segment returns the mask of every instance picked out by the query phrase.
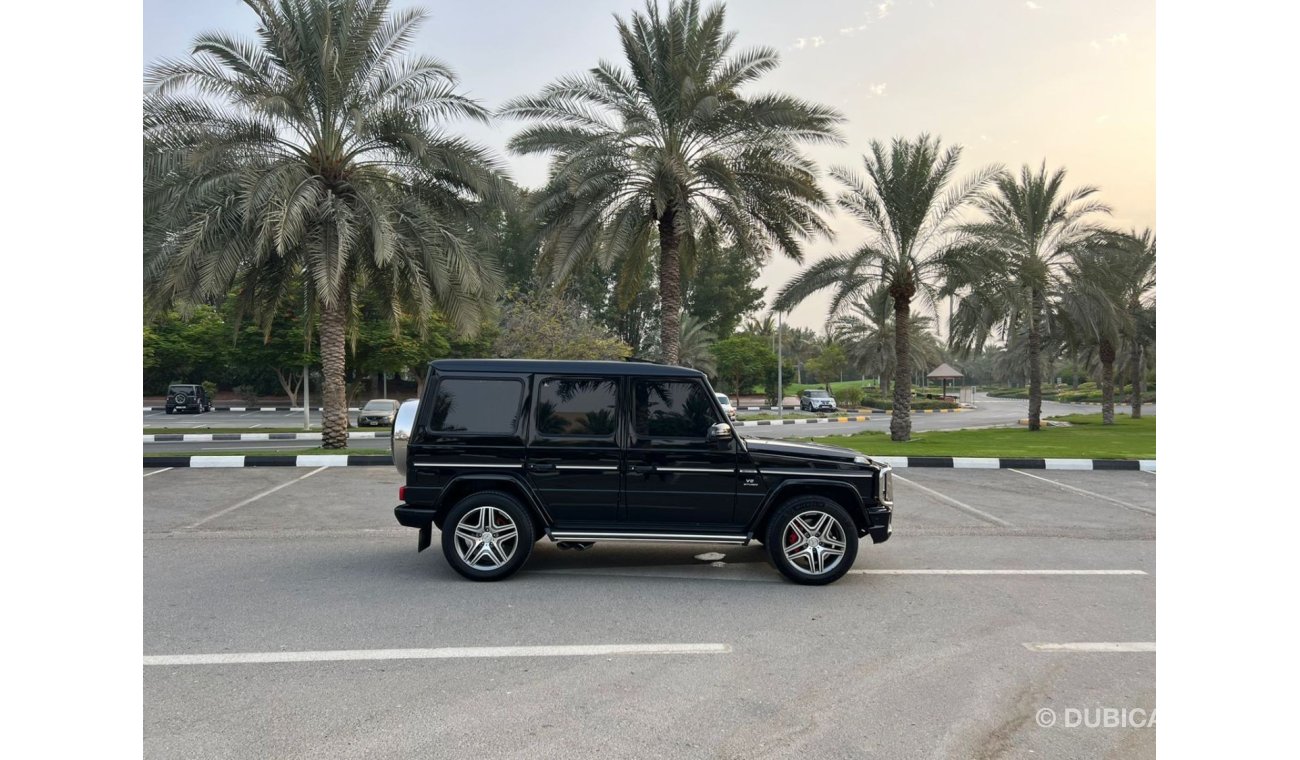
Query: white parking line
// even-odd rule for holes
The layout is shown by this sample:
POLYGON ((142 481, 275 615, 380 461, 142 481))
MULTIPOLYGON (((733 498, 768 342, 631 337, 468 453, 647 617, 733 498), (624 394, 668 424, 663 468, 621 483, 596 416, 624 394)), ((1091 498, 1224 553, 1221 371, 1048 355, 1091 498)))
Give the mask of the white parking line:
POLYGON ((256 501, 270 494, 294 484, 322 471, 326 467, 320 467, 295 479, 281 484, 255 495, 206 517, 186 527, 185 530, 194 529, 208 522, 256 501))
POLYGON ((454 647, 419 649, 331 650, 323 651, 267 652, 144 656, 144 666, 250 664, 378 660, 587 656, 673 654, 722 654, 731 652, 731 645, 718 643, 680 644, 661 644, 537 646, 454 647))
POLYGON ((1155 510, 1136 505, 1111 497, 1062 483, 1013 468, 1009 468, 1010 471, 1057 486, 1063 489, 1089 496, 1129 509, 1152 515, 1156 514, 1155 510))
POLYGON ((175 468, 169 467, 156 470, 150 472, 144 473, 143 477, 147 478, 154 475, 174 469, 175 468))
POLYGON ((1024 643, 1023 646, 1032 651, 1045 652, 1080 652, 1123 653, 1156 653, 1156 642, 1075 642, 1073 643, 1024 643))
POLYGON ((945 503, 978 519, 1003 527, 1013 527, 1011 523, 1005 521, 1000 518, 971 506, 900 476, 895 470, 893 478, 924 492, 945 503))
POLYGON ((1134 569, 1099 570, 1073 569, 854 569, 847 571, 851 574, 876 575, 952 575, 956 576, 1001 575, 1085 576, 1119 576, 1148 575, 1145 571, 1134 569))

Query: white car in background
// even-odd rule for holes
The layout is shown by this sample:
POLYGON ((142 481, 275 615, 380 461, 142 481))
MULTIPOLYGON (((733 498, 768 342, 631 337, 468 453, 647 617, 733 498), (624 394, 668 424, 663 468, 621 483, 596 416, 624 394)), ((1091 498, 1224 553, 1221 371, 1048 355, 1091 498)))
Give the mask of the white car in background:
POLYGON ((715 393, 718 401, 728 416, 729 420, 734 421, 736 420, 736 410, 730 403, 729 397, 725 394, 721 393, 715 393))

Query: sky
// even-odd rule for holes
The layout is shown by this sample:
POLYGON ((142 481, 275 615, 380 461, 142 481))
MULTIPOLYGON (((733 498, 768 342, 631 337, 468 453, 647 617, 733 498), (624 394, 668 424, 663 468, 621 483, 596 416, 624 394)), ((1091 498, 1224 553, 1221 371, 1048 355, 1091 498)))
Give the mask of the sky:
MULTIPOLYGON (((780 52, 782 64, 748 91, 781 91, 837 108, 846 116, 843 145, 807 147, 820 166, 845 165, 860 170, 868 142, 929 133, 963 147, 961 175, 991 164, 1066 167, 1068 185, 1093 184, 1114 211, 1109 223, 1124 229, 1155 227, 1155 0, 733 0, 727 3, 727 27, 738 32, 735 49, 769 45, 780 52)), ((643 0, 488 0, 394 2, 395 9, 419 4, 430 13, 413 50, 445 60, 459 73, 463 90, 492 109, 516 95, 535 93, 558 76, 590 68, 602 59, 620 60, 613 16, 643 7, 643 0)), ((144 0, 144 63, 185 55, 195 35, 216 30, 252 37, 255 17, 239 0, 144 0)), ((808 244, 803 265, 774 253, 760 282, 771 296, 804 266, 826 255, 851 250, 866 239, 865 230, 845 215, 831 217, 835 238, 808 244)), ((522 123, 502 120, 488 127, 466 122, 452 127, 503 155, 513 180, 524 186, 539 186, 545 178, 546 159, 506 155, 505 144, 522 123)), ((822 331, 830 295, 812 296, 790 314, 786 323, 822 331)))

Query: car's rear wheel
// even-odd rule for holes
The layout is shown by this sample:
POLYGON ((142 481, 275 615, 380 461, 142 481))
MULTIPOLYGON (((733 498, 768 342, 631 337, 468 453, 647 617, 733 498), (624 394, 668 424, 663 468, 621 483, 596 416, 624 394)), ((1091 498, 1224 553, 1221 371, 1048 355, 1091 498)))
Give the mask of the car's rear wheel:
POLYGON ((765 546, 772 562, 783 575, 797 583, 807 585, 824 585, 835 581, 847 573, 855 561, 859 543, 856 526, 847 511, 838 503, 824 496, 810 495, 793 498, 779 509, 768 525, 765 538, 765 546))
POLYGON ((524 506, 507 493, 496 491, 483 491, 465 497, 452 508, 442 526, 442 545, 444 554, 451 567, 463 576, 475 581, 497 581, 513 575, 529 558, 534 542, 534 529, 531 517, 524 506))

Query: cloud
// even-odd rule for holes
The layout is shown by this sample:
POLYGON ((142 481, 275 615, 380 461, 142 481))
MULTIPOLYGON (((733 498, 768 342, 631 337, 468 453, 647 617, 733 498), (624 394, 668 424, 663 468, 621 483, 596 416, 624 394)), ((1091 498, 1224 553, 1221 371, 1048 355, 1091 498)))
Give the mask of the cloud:
POLYGON ((886 0, 876 5, 877 11, 877 17, 883 19, 889 16, 891 9, 895 4, 895 0, 886 0))
MULTIPOLYGON (((1128 35, 1123 32, 1119 32, 1112 35, 1104 41, 1105 45, 1114 48, 1128 44, 1129 40, 1128 35)), ((1094 39, 1090 41, 1089 46, 1093 51, 1099 51, 1104 47, 1103 42, 1094 39)))
POLYGON ((1111 118, 1108 114, 1103 114, 1098 116, 1094 120, 1094 122, 1099 125, 1104 124, 1111 118))
POLYGON ((807 43, 807 39, 800 37, 802 38, 797 38, 793 46, 796 49, 803 49, 807 43))
POLYGON ((1040 5, 1032 0, 1027 0, 1025 5, 1028 9, 1032 11, 1040 9, 1041 7, 1040 5))
POLYGON ((839 29, 839 33, 844 36, 852 36, 859 32, 866 30, 869 26, 866 24, 862 24, 855 27, 852 26, 839 29))
POLYGON ((887 83, 876 83, 867 85, 868 97, 884 97, 886 94, 887 83))
POLYGON ((811 38, 811 42, 814 48, 819 47, 825 44, 825 39, 820 36, 815 36, 811 38))

